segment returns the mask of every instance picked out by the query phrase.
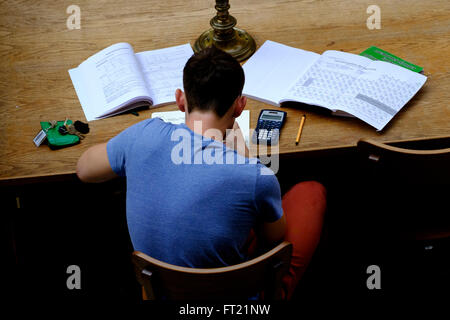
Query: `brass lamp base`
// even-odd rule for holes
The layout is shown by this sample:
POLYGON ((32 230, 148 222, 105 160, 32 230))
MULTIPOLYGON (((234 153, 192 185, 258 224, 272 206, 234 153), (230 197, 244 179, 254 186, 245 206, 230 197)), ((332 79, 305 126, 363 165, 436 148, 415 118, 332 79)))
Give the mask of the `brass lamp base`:
POLYGON ((202 50, 213 45, 222 50, 228 53, 240 62, 247 59, 255 52, 256 48, 256 44, 253 38, 246 31, 233 27, 234 36, 229 40, 221 41, 214 38, 214 28, 204 32, 196 41, 194 45, 194 51, 197 52, 202 50))
POLYGON ((211 19, 210 24, 212 29, 204 32, 196 41, 194 45, 194 51, 198 52, 208 47, 214 46, 228 53, 240 62, 250 57, 256 50, 256 45, 254 39, 245 31, 234 27, 237 22, 235 18, 228 13, 228 9, 230 8, 228 0, 216 0, 216 7, 217 12, 216 16, 211 19))

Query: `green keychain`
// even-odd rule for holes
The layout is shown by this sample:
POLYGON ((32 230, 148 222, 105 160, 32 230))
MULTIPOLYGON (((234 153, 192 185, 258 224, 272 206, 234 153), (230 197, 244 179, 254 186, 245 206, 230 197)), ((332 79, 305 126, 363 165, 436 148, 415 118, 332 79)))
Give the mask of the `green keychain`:
MULTIPOLYGON (((48 122, 40 122, 42 130, 46 131, 48 144, 51 149, 57 149, 63 147, 70 146, 79 143, 81 139, 77 135, 69 134, 62 135, 59 131, 59 127, 64 126, 64 121, 57 121, 57 125, 53 128, 51 128, 51 124, 48 122)), ((66 123, 68 125, 72 124, 72 120, 67 120, 66 123)))

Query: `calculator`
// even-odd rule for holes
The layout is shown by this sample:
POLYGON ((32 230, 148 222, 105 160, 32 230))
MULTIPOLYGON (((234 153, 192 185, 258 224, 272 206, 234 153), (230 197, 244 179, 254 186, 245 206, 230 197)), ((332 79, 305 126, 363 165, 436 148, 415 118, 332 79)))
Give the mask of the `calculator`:
POLYGON ((281 128, 285 121, 287 114, 286 112, 278 110, 274 110, 264 109, 263 111, 262 109, 258 118, 258 122, 254 132, 252 138, 253 143, 257 144, 261 143, 268 145, 276 145, 278 142, 281 128))

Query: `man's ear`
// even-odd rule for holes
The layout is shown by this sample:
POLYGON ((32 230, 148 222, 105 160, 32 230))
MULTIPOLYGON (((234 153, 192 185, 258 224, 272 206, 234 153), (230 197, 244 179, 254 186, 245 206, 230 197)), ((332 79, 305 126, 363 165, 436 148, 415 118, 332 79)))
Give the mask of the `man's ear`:
POLYGON ((235 106, 233 116, 235 118, 239 117, 244 109, 246 105, 247 101, 247 97, 243 96, 239 96, 236 100, 235 102, 235 106))
POLYGON ((175 93, 176 103, 180 111, 185 112, 186 110, 186 99, 185 94, 181 89, 177 89, 175 93))

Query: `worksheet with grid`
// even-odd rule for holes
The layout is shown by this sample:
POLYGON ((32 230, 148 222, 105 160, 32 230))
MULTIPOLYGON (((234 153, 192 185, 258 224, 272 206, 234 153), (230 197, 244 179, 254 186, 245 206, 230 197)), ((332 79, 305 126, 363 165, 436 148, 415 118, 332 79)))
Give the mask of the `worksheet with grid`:
POLYGON ((382 130, 385 126, 397 113, 418 91, 423 85, 427 78, 423 75, 384 61, 375 61, 359 55, 334 50, 326 51, 321 55, 315 53, 312 55, 303 50, 275 44, 271 41, 268 45, 264 44, 254 56, 247 62, 249 66, 244 65, 246 84, 244 88, 244 94, 255 99, 277 105, 290 101, 305 103, 329 109, 336 115, 357 117, 378 130, 382 130))

